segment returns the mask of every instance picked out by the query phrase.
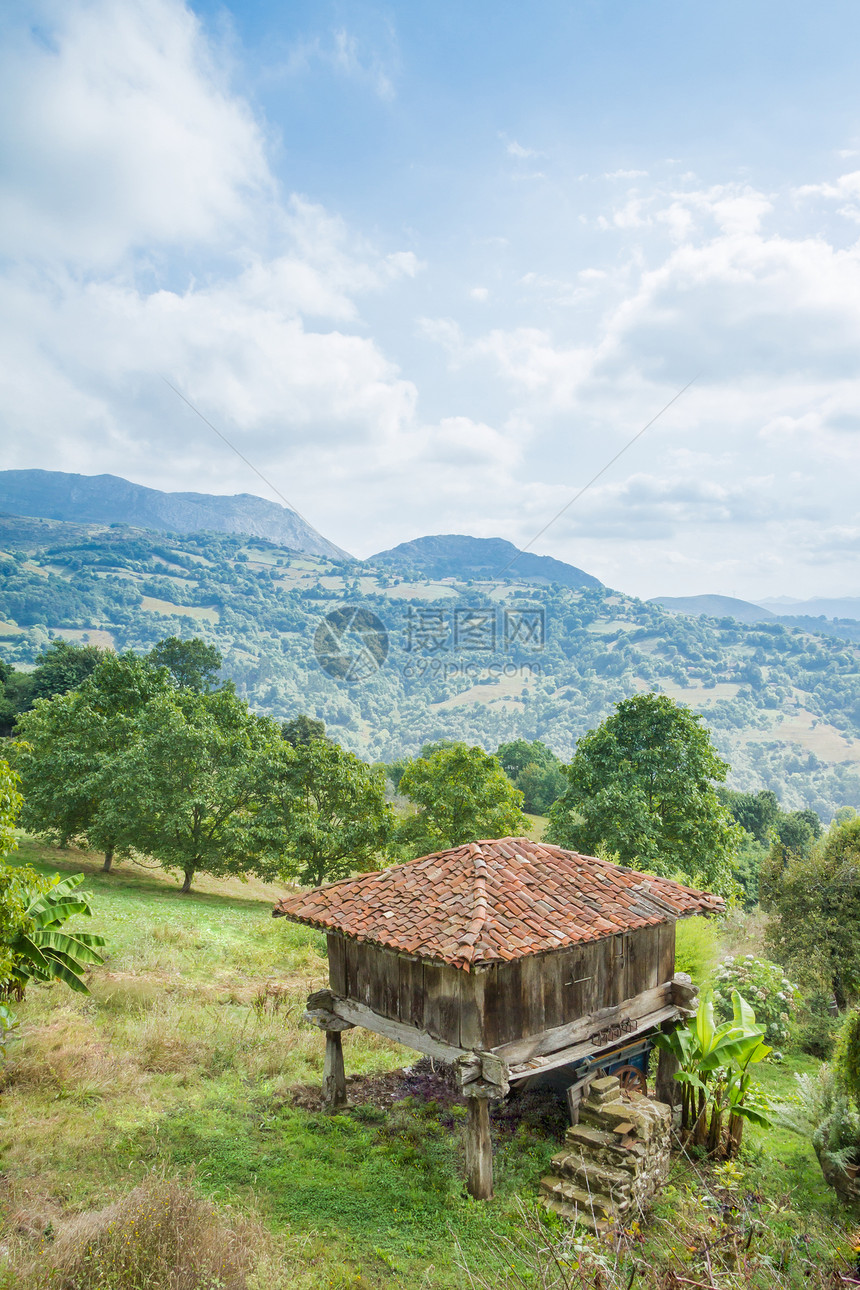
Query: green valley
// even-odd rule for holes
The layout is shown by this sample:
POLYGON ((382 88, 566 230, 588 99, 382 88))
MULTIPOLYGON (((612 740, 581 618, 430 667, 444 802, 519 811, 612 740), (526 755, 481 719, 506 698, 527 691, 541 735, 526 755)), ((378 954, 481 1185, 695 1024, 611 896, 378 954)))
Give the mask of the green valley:
POLYGON ((582 588, 524 581, 514 567, 496 580, 429 576, 291 551, 262 538, 222 533, 167 534, 125 527, 2 516, 0 520, 0 658, 17 668, 30 668, 54 637, 141 652, 168 635, 201 636, 224 654, 224 673, 257 710, 282 718, 306 711, 322 718, 338 742, 370 759, 392 761, 435 739, 456 738, 492 749, 508 739, 541 739, 566 761, 580 736, 604 718, 616 701, 647 689, 665 693, 702 713, 720 751, 732 766, 731 785, 745 789, 773 788, 786 808, 810 807, 828 819, 840 806, 860 801, 860 651, 855 643, 772 620, 756 624, 678 614, 600 586, 582 588), (313 645, 326 616, 345 607, 362 611, 345 637, 343 649, 362 648, 360 624, 374 623, 378 649, 354 680, 324 671, 313 645))

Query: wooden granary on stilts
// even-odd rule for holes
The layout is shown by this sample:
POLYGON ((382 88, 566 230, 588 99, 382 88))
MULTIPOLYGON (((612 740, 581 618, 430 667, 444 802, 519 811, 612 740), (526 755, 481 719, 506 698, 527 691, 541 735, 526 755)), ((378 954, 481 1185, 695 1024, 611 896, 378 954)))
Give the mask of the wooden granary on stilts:
MULTIPOLYGON (((331 1107, 346 1104, 341 1030, 360 1025, 429 1056, 456 1063, 469 1110, 467 1142, 468 1188, 478 1198, 493 1194, 488 1101, 505 1097, 511 1084, 557 1072, 573 1087, 584 1072, 616 1068, 641 1040, 687 1015, 696 998, 688 978, 675 975, 675 922, 680 917, 721 911, 722 898, 524 837, 471 843, 281 899, 273 913, 327 932, 330 987, 310 995, 306 1016, 326 1032, 324 1099, 331 1107)), ((662 1053, 657 1092, 672 1076, 662 1053)))

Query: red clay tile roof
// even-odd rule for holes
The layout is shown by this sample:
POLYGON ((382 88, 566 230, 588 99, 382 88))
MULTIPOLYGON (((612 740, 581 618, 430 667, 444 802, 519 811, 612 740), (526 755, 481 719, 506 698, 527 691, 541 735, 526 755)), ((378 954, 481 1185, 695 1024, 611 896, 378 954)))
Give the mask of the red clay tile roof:
POLYGON ((690 915, 722 910, 722 899, 663 878, 645 875, 608 862, 521 837, 471 843, 395 866, 283 898, 272 911, 275 915, 468 969, 472 963, 515 959, 690 915))

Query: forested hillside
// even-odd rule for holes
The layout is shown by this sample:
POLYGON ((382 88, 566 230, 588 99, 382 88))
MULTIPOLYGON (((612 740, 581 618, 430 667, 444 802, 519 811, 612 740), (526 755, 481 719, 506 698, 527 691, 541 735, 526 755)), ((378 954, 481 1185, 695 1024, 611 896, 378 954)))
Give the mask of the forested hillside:
POLYGON ((775 622, 744 627, 733 619, 690 618, 600 587, 580 590, 519 582, 465 582, 419 578, 409 581, 388 569, 297 554, 262 539, 211 533, 176 536, 122 527, 3 517, 0 521, 0 657, 18 666, 32 664, 53 635, 121 649, 147 650, 166 635, 198 635, 217 645, 224 657, 224 671, 257 709, 283 718, 304 710, 320 717, 340 743, 368 757, 387 761, 416 752, 427 740, 458 738, 494 749, 505 740, 539 738, 567 760, 580 736, 599 722, 619 699, 647 689, 662 691, 704 713, 736 787, 774 789, 786 808, 811 807, 827 819, 840 805, 860 803, 860 651, 855 644, 775 622), (346 606, 348 611, 333 623, 346 659, 364 653, 362 668, 338 670, 337 645, 320 645, 319 630, 327 615, 346 606))

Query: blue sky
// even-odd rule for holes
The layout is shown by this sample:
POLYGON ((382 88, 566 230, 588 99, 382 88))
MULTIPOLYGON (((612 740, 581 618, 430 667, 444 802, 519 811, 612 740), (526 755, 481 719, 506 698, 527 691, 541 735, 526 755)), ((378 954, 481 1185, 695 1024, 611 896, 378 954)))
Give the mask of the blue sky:
POLYGON ((176 0, 69 0, 12 7, 1 20, 0 85, 4 163, 0 189, 3 432, 0 465, 117 473, 160 488, 262 492, 260 484, 165 387, 167 376, 331 539, 361 556, 424 533, 466 532, 524 543, 694 375, 697 382, 536 545, 633 594, 858 595, 860 436, 860 9, 849 3, 484 3, 184 5, 176 0))

